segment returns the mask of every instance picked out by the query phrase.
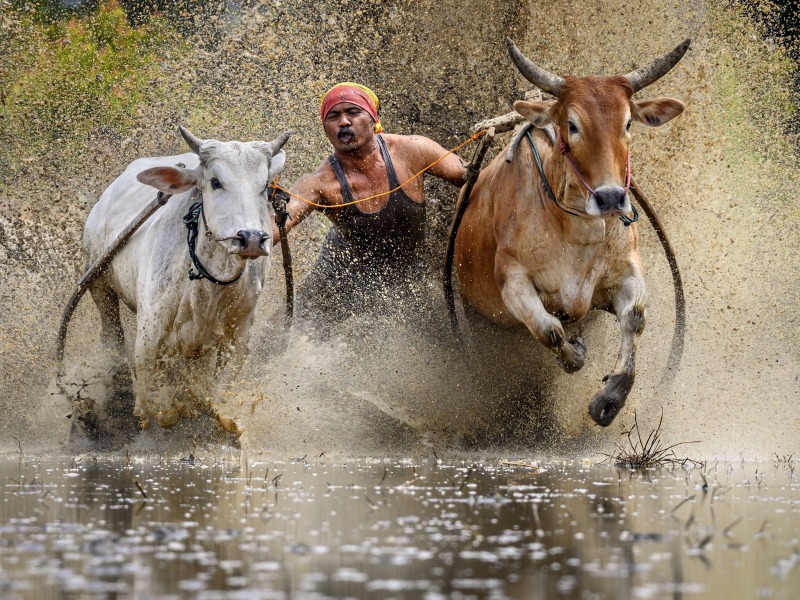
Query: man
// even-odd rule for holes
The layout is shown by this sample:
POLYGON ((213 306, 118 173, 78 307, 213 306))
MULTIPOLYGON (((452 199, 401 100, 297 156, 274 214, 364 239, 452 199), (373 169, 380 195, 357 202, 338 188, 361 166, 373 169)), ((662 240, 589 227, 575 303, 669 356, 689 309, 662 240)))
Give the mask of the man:
MULTIPOLYGON (((379 100, 372 91, 361 85, 347 82, 334 86, 322 98, 320 112, 326 136, 334 148, 334 153, 321 163, 314 173, 301 177, 291 189, 291 193, 324 208, 315 207, 293 197, 287 205, 292 220, 287 221, 287 230, 297 225, 314 210, 319 210, 333 222, 313 271, 300 283, 297 302, 302 313, 321 309, 335 319, 335 312, 342 318, 374 301, 376 291, 384 291, 390 286, 409 281, 417 266, 417 252, 424 238, 425 212, 422 177, 418 177, 398 190, 390 192, 448 153, 439 144, 425 137, 383 134, 378 116, 379 100)), ((427 172, 459 186, 463 185, 466 169, 456 154, 449 154, 427 172)), ((277 242, 279 232, 274 227, 273 234, 277 242)))

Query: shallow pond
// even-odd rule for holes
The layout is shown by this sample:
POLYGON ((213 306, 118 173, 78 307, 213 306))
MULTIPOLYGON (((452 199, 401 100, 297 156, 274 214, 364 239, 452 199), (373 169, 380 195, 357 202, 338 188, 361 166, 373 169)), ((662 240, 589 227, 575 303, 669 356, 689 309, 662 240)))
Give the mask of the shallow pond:
POLYGON ((701 469, 665 468, 643 472, 587 463, 542 463, 538 469, 512 464, 460 461, 330 461, 324 456, 261 462, 162 462, 32 459, 0 461, 0 598, 196 598, 201 599, 443 598, 797 598, 800 593, 800 480, 791 462, 711 464, 701 469))

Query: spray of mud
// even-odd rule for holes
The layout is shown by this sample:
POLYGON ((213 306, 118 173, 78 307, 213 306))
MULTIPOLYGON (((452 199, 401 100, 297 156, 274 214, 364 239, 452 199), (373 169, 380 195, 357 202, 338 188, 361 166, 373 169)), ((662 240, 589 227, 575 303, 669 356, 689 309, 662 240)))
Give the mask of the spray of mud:
MULTIPOLYGON (((687 291, 688 334, 683 362, 671 392, 656 393, 668 354, 674 317, 670 273, 653 230, 640 221, 641 248, 650 292, 648 324, 639 346, 637 381, 626 408, 611 428, 602 431, 589 420, 585 407, 619 351, 618 325, 612 316, 594 313, 582 324, 589 357, 582 372, 567 376, 529 336, 473 325, 461 347, 450 338, 437 277, 456 192, 432 180, 425 181, 429 210, 424 279, 401 300, 350 318, 323 337, 281 324, 283 275, 276 267, 259 305, 250 358, 225 400, 246 432, 239 442, 252 453, 392 455, 420 452, 522 451, 558 455, 606 450, 637 413, 644 424, 665 408, 665 438, 703 440, 695 449, 699 456, 754 457, 800 450, 800 363, 797 274, 800 208, 796 153, 786 126, 791 116, 794 67, 789 55, 734 6, 712 2, 636 3, 549 1, 530 3, 428 1, 387 3, 350 0, 282 3, 276 0, 259 4, 216 3, 179 7, 167 18, 146 18, 152 7, 139 7, 131 27, 122 8, 106 5, 67 26, 38 21, 36 5, 3 3, 1 36, 0 267, 0 451, 47 451, 98 443, 79 418, 93 408, 103 413, 107 448, 184 451, 196 445, 233 442, 206 419, 136 435, 120 412, 98 410, 93 401, 107 392, 112 375, 100 349, 97 312, 86 298, 71 325, 67 356, 71 384, 67 398, 54 387, 55 334, 63 305, 81 271, 80 242, 85 217, 104 188, 136 157, 182 153, 178 123, 200 136, 228 140, 268 139, 292 127, 284 184, 313 169, 330 151, 317 120, 319 95, 337 80, 363 81, 381 96, 383 125, 388 132, 423 134, 450 148, 466 138, 473 123, 506 112, 528 87, 509 62, 502 39, 510 35, 527 55, 555 73, 576 75, 626 73, 690 35, 694 44, 679 66, 640 97, 675 96, 688 106, 682 117, 659 129, 636 129, 632 151, 634 174, 659 210, 677 252, 687 291), (84 68, 72 67, 80 50, 84 68)), ((298 277, 308 272, 329 224, 314 216, 290 235, 298 277)), ((125 412, 125 378, 116 370, 117 401, 125 412)), ((129 312, 124 319, 129 343, 135 320, 129 312)))

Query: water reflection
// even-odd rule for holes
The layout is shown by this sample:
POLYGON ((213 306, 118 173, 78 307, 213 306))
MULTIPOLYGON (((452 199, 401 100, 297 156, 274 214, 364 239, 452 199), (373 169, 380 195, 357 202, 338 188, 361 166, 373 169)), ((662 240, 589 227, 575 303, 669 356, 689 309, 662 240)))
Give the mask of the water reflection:
POLYGON ((755 597, 792 598, 800 586, 800 483, 790 462, 753 465, 718 464, 705 469, 638 472, 590 464, 549 464, 537 469, 517 465, 455 461, 356 461, 334 464, 323 457, 259 463, 193 462, 98 462, 90 457, 80 460, 0 461, 0 598, 427 598, 566 598, 755 597))

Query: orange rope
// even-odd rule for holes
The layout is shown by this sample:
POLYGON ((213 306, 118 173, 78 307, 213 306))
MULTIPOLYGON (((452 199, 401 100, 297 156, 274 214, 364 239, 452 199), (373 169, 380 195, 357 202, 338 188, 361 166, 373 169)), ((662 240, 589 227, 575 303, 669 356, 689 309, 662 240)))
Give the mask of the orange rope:
POLYGON ((420 176, 448 156, 461 148, 485 134, 487 130, 483 130, 474 135, 466 141, 454 148, 450 150, 438 159, 394 189, 384 193, 378 194, 365 198, 341 204, 325 205, 318 204, 307 200, 294 194, 290 191, 278 185, 277 176, 273 182, 273 188, 282 190, 292 197, 312 206, 322 208, 339 208, 367 201, 387 195, 399 190, 412 181, 420 176))

